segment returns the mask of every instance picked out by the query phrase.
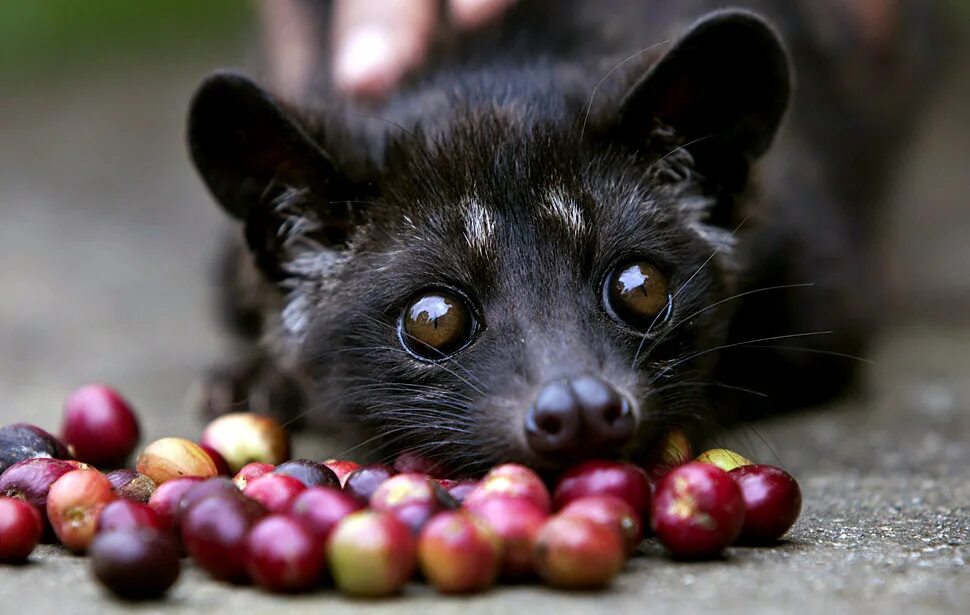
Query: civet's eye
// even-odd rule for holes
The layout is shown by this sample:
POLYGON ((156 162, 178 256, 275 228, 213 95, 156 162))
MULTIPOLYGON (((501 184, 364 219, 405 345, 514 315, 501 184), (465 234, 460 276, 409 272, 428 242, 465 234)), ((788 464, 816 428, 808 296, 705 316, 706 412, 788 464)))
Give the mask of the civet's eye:
POLYGON ((436 289, 419 295, 407 305, 401 319, 400 329, 402 342, 409 351, 418 356, 430 360, 442 359, 466 346, 476 332, 477 324, 471 311, 464 299, 453 293, 436 289))
POLYGON ((658 268, 644 261, 629 261, 615 268, 606 279, 603 293, 607 312, 632 327, 643 330, 662 322, 669 315, 670 300, 668 283, 665 277, 658 268))

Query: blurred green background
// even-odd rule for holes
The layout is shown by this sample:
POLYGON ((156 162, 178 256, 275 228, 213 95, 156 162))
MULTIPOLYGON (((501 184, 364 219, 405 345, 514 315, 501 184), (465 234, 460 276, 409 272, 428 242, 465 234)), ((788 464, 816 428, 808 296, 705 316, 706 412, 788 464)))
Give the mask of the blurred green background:
POLYGON ((253 4, 243 0, 4 0, 0 4, 0 72, 7 77, 26 77, 38 71, 47 72, 76 68, 80 65, 100 62, 135 61, 156 54, 178 53, 203 46, 232 44, 251 32, 253 4))

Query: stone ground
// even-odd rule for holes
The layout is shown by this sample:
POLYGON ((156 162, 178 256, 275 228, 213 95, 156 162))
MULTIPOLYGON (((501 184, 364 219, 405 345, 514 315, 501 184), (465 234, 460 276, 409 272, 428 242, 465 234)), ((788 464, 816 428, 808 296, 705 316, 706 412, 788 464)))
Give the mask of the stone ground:
MULTIPOLYGON (((729 439, 741 452, 788 467, 801 481, 806 501, 802 518, 782 545, 772 549, 731 549, 723 561, 688 564, 668 562, 654 544, 637 558, 609 591, 591 594, 554 592, 535 587, 506 587, 472 598, 442 598, 415 584, 402 598, 376 602, 349 601, 329 592, 303 597, 281 598, 212 583, 190 566, 166 603, 137 607, 145 612, 341 612, 350 610, 493 613, 528 611, 696 612, 701 610, 775 612, 965 612, 970 604, 970 411, 970 210, 966 209, 970 84, 952 78, 902 173, 897 203, 885 218, 886 273, 893 293, 890 326, 872 357, 869 395, 806 414, 782 417, 741 430, 729 439)), ((201 427, 187 405, 194 375, 226 350, 228 343, 211 318, 207 272, 222 222, 189 168, 181 141, 183 114, 188 95, 204 71, 242 58, 238 48, 165 50, 135 63, 122 59, 56 80, 18 81, 0 99, 0 424, 26 419, 55 430, 65 393, 85 381, 102 380, 118 384, 142 411, 145 436, 196 435, 201 427)), ((88 578, 86 561, 43 546, 26 566, 0 568, 0 611, 83 613, 121 612, 132 608, 109 599, 88 578)), ((300 453, 322 454, 312 442, 302 439, 300 453)))

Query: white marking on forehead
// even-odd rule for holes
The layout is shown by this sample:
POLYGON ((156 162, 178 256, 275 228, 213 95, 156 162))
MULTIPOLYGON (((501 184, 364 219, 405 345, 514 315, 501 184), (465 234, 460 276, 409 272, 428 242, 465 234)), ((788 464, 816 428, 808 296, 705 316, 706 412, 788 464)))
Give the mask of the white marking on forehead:
POLYGON ((473 198, 469 198, 464 202, 465 218, 465 238, 470 248, 484 255, 492 244, 495 231, 495 224, 491 213, 480 203, 473 198))
POLYGON ((544 212, 549 216, 562 223, 567 230, 577 235, 584 233, 586 229, 586 224, 581 211, 574 201, 566 192, 564 188, 558 187, 548 191, 546 202, 543 205, 544 212))

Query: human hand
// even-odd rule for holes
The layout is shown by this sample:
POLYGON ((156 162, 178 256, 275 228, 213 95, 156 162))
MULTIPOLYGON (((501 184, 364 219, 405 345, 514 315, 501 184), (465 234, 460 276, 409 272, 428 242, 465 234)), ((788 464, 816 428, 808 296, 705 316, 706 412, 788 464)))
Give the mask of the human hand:
POLYGON ((495 19, 518 0, 447 0, 447 16, 440 15, 438 10, 439 0, 336 0, 334 20, 334 48, 332 72, 335 85, 340 92, 355 97, 374 97, 386 95, 410 71, 418 67, 425 59, 436 29, 442 26, 442 20, 456 28, 466 30, 481 26, 495 19))

